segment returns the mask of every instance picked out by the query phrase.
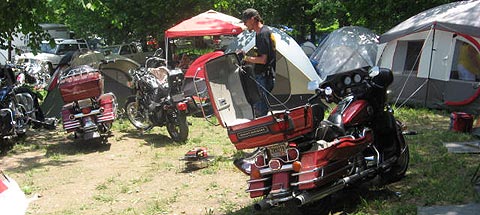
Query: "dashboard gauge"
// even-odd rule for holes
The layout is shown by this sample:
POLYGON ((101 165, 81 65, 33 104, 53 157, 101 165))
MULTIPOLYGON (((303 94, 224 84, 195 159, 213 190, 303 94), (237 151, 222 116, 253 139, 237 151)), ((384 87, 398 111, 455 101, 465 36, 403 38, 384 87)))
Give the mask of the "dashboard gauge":
POLYGON ((359 83, 360 82, 362 78, 360 74, 355 74, 353 80, 354 78, 354 82, 356 83, 359 83))
POLYGON ((343 83, 348 86, 349 85, 352 83, 352 80, 350 76, 346 76, 344 79, 343 83))

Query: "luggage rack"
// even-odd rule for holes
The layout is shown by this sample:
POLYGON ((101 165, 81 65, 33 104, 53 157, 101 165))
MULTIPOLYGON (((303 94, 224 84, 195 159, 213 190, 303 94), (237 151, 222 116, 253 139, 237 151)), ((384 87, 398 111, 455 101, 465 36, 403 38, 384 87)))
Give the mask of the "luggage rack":
POLYGON ((60 78, 60 81, 63 80, 79 75, 83 75, 94 72, 99 72, 99 70, 97 70, 85 65, 81 65, 83 66, 76 67, 66 71, 66 75, 62 75, 60 78))

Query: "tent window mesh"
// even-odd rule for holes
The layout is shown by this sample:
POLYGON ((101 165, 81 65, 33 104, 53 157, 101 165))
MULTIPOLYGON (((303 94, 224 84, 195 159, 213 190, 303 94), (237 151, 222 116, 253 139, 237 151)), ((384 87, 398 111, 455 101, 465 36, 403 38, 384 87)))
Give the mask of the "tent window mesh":
POLYGON ((455 44, 455 49, 452 66, 450 77, 452 79, 467 81, 480 81, 480 54, 471 44, 461 41, 457 41, 455 44))
POLYGON ((415 74, 418 72, 419 63, 420 61, 419 56, 421 52, 424 43, 423 39, 418 41, 408 41, 407 46, 407 50, 405 62, 404 67, 404 72, 409 73, 413 70, 415 74))

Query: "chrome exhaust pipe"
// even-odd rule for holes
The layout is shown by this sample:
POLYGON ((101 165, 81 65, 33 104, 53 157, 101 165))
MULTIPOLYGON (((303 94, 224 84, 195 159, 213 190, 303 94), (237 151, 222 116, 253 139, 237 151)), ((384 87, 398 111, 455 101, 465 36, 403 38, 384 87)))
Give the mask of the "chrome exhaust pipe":
POLYGON ((253 206, 256 211, 262 211, 268 209, 272 207, 272 205, 268 203, 267 202, 264 198, 263 200, 262 200, 259 202, 255 204, 253 205, 255 206, 253 206))
POLYGON ((376 169, 369 169, 364 171, 363 171, 353 175, 345 177, 339 180, 332 186, 326 188, 319 191, 310 193, 311 192, 305 192, 295 197, 295 203, 299 206, 324 198, 327 196, 332 194, 342 189, 347 186, 347 185, 355 182, 367 176, 372 173, 376 172, 376 169))
POLYGON ((308 192, 305 192, 297 196, 296 196, 294 200, 296 205, 299 206, 324 198, 329 195, 334 193, 344 188, 347 185, 343 182, 342 182, 330 187, 328 187, 320 191, 312 193, 308 192))

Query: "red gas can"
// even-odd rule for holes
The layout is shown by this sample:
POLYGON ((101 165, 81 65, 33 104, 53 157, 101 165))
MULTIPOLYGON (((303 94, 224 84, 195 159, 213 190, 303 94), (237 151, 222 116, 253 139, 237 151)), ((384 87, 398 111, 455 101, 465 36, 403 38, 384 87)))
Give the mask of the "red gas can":
POLYGON ((450 130, 458 132, 464 132, 469 133, 472 131, 473 119, 474 119, 472 114, 470 114, 462 112, 452 112, 450 118, 450 130))

